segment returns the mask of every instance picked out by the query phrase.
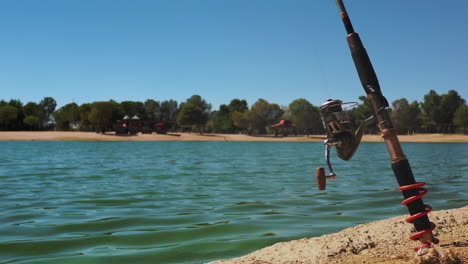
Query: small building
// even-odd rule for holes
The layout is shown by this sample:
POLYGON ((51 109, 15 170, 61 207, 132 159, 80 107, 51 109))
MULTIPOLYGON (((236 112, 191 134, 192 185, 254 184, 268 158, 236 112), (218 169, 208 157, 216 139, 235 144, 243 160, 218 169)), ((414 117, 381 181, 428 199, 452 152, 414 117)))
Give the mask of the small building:
POLYGON ((79 130, 80 128, 80 124, 82 123, 75 121, 71 121, 73 122, 69 122, 69 128, 72 130, 79 130))
POLYGON ((174 122, 169 122, 150 120, 141 120, 136 114, 131 118, 127 115, 123 117, 123 120, 119 120, 113 123, 113 130, 117 133, 115 134, 124 135, 128 134, 135 135, 139 132, 143 134, 150 134, 153 132, 160 134, 166 134, 167 132, 172 126, 174 122))
POLYGON ((273 127, 275 132, 275 137, 278 136, 278 131, 281 130, 282 137, 283 136, 288 136, 288 132, 290 132, 291 128, 293 128, 295 132, 296 125, 290 121, 288 120, 279 120, 281 121, 276 124, 272 125, 272 129, 273 127))

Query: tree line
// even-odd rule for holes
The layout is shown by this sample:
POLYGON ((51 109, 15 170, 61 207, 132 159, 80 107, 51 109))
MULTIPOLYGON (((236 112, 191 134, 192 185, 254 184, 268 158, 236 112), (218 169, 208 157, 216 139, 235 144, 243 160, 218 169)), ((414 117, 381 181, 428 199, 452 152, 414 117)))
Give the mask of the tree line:
MULTIPOLYGON (((80 104, 70 103, 58 108, 55 99, 51 97, 46 97, 38 103, 30 102, 23 104, 20 100, 14 99, 8 101, 0 100, 0 130, 64 130, 97 131, 111 127, 115 121, 122 120, 125 116, 132 117, 136 116, 143 120, 151 120, 172 123, 172 131, 192 131, 201 132, 262 134, 273 133, 272 125, 283 119, 292 121, 296 126, 296 132, 300 134, 321 134, 325 132, 321 120, 319 107, 313 105, 307 100, 302 98, 294 100, 287 106, 281 106, 263 99, 258 99, 250 108, 246 100, 234 99, 228 104, 223 104, 216 110, 212 110, 212 106, 199 95, 193 95, 184 102, 179 103, 173 100, 158 101, 150 99, 143 102, 137 101, 127 101, 117 102, 113 100, 80 104)), ((465 100, 454 89, 440 95, 432 89, 424 98, 423 102, 414 101, 410 103, 407 99, 403 98, 394 101, 391 105, 391 114, 394 125, 400 134, 423 133, 468 133, 468 107, 465 100)), ((356 127, 365 119, 371 115, 371 108, 365 96, 360 96, 361 104, 349 110, 348 114, 351 121, 356 127)), ((378 133, 377 128, 370 126, 368 133, 378 133)))

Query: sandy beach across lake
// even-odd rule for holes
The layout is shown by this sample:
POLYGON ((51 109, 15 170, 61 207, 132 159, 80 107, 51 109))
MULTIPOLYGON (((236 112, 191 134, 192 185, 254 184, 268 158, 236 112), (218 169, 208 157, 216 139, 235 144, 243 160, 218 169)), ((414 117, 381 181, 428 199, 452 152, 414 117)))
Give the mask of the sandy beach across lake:
MULTIPOLYGON (((325 139, 325 135, 295 136, 282 137, 264 136, 253 136, 237 134, 208 134, 188 133, 169 133, 165 135, 161 134, 116 135, 113 133, 102 134, 91 132, 76 132, 54 131, 2 131, 0 134, 0 141, 94 141, 240 141, 244 141, 248 142, 253 141, 282 142, 320 142, 325 139)), ((417 134, 415 135, 399 135, 400 142, 468 142, 468 135, 452 134, 417 134)), ((381 135, 364 135, 362 141, 365 142, 383 142, 381 135)))

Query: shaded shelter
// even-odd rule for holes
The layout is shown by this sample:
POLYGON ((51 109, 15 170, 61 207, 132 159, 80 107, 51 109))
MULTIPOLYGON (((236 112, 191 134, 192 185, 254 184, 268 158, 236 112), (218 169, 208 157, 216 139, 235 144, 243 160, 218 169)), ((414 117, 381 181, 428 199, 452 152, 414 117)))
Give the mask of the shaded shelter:
POLYGON ((278 130, 280 130, 281 128, 282 136, 288 136, 288 133, 291 128, 295 131, 296 125, 290 121, 288 120, 281 120, 276 124, 272 125, 272 129, 273 127, 275 131, 275 136, 278 136, 278 130))

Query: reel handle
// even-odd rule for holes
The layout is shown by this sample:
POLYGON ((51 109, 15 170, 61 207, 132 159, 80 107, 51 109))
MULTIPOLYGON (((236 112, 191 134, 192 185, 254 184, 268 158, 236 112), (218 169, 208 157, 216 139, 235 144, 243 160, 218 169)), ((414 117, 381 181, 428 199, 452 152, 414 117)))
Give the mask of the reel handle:
POLYGON ((336 179, 336 174, 332 172, 327 177, 325 174, 325 169, 322 167, 320 167, 316 169, 316 176, 317 186, 319 190, 325 190, 326 188, 326 180, 335 179, 336 179))

